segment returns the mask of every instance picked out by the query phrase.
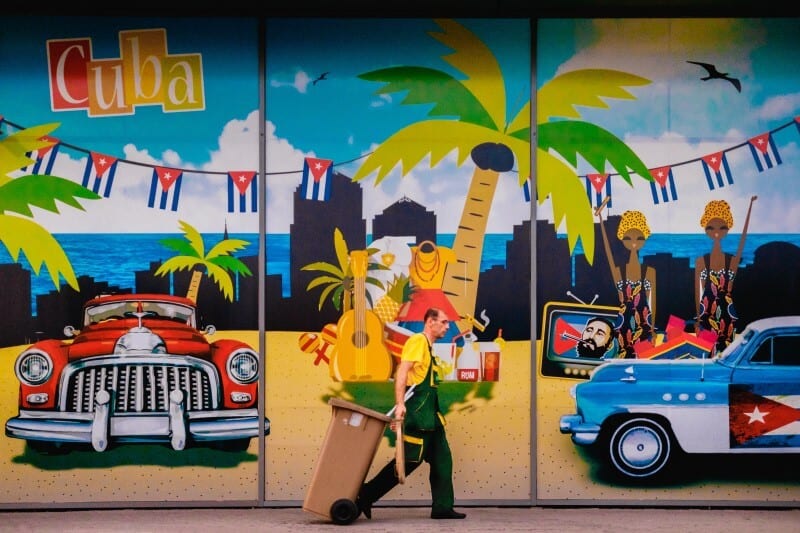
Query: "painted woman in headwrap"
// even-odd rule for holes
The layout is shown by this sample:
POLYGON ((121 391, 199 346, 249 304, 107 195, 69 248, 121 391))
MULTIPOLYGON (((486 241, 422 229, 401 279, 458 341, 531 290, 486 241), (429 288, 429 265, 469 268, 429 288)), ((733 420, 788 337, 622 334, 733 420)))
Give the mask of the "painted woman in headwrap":
POLYGON ((614 282, 617 289, 620 305, 619 314, 614 326, 620 348, 620 357, 633 358, 637 357, 637 348, 652 348, 653 332, 653 312, 655 308, 656 273, 654 268, 641 264, 638 253, 651 233, 644 215, 638 211, 625 211, 622 215, 616 235, 630 253, 626 262, 618 266, 614 264, 613 257, 600 209, 595 212, 599 218, 605 252, 614 282))
POLYGON ((723 200, 711 200, 706 206, 700 222, 707 235, 713 242, 711 252, 696 258, 695 265, 695 300, 697 312, 695 327, 696 332, 711 331, 716 335, 715 353, 721 352, 733 339, 737 317, 733 303, 732 292, 734 279, 741 259, 748 227, 752 205, 757 197, 753 196, 750 201, 736 256, 723 252, 721 242, 733 226, 733 218, 729 204, 723 200))

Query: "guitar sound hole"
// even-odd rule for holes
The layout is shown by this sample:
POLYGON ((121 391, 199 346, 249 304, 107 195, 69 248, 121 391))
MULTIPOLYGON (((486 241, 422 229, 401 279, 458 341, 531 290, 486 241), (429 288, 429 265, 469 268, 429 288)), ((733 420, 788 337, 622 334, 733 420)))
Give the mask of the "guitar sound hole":
POLYGON ((369 343, 369 337, 367 331, 356 331, 352 337, 352 342, 355 347, 359 349, 365 348, 369 343))

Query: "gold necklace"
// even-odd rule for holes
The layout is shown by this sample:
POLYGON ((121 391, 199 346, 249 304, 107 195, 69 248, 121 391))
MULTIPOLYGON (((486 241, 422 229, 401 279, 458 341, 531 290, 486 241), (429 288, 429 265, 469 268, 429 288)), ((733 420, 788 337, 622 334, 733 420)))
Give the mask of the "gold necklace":
POLYGON ((415 254, 414 261, 415 268, 417 272, 417 276, 421 281, 428 282, 432 281, 436 276, 439 270, 440 264, 440 254, 434 243, 430 241, 424 241, 417 249, 415 254), (432 252, 422 252, 419 250, 426 243, 434 247, 432 252), (426 253, 427 258, 423 257, 422 253, 426 253), (423 272, 426 276, 429 275, 429 277, 423 276, 423 272))

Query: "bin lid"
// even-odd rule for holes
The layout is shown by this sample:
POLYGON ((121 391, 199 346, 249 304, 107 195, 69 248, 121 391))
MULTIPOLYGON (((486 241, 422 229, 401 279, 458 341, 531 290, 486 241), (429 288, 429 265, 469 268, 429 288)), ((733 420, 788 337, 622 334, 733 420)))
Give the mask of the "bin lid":
POLYGON ((365 407, 349 401, 334 397, 329 399, 328 404, 334 407, 343 408, 358 412, 366 416, 372 417, 387 423, 392 421, 392 418, 384 414, 365 407))

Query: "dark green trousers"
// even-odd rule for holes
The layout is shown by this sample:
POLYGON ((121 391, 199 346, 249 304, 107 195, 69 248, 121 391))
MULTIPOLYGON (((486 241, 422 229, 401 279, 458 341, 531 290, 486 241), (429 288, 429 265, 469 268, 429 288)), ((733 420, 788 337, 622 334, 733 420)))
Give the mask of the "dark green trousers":
MULTIPOLYGON (((432 500, 432 512, 446 511, 452 509, 454 505, 454 492, 452 478, 453 465, 451 451, 446 437, 445 428, 438 424, 434 431, 417 432, 405 435, 411 442, 404 440, 405 464, 406 476, 410 475, 424 461, 430 464, 429 478, 432 500)), ((393 459, 370 480, 362 486, 359 496, 365 502, 373 503, 381 498, 398 484, 395 459, 393 459)))

